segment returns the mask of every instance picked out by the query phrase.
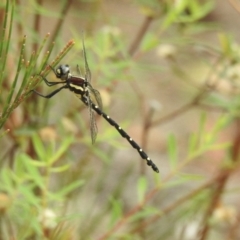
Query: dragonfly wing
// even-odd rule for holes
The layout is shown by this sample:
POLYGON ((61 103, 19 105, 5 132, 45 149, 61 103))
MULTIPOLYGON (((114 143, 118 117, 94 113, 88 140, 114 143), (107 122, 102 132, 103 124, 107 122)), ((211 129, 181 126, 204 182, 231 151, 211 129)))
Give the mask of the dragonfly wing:
POLYGON ((85 76, 86 82, 87 80, 90 84, 91 80, 91 72, 88 65, 86 54, 84 42, 84 39, 82 39, 83 50, 83 54, 85 66, 85 76))
POLYGON ((101 111, 102 109, 102 101, 101 96, 98 90, 94 89, 93 90, 93 94, 95 98, 100 109, 101 111))
POLYGON ((91 105, 92 103, 90 97, 87 98, 88 104, 89 113, 90 121, 90 130, 92 142, 92 144, 94 144, 97 136, 98 130, 95 118, 91 105))
POLYGON ((93 88, 92 87, 90 84, 88 86, 89 90, 94 97, 94 99, 95 99, 98 106, 101 111, 102 109, 102 101, 101 96, 98 90, 97 90, 93 88))
POLYGON ((77 63, 77 73, 81 76, 82 76, 81 73, 81 71, 79 65, 77 63))

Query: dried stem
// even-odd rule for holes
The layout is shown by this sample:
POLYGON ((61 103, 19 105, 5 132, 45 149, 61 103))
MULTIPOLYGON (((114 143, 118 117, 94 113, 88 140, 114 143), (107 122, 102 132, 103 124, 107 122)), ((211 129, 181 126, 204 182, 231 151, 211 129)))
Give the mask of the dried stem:
POLYGON ((130 56, 133 56, 140 44, 145 34, 150 26, 151 23, 153 19, 152 17, 146 17, 144 20, 144 22, 141 27, 137 34, 136 35, 136 36, 133 42, 130 46, 128 52, 130 56))
MULTIPOLYGON (((208 234, 210 230, 209 220, 212 216, 220 201, 223 192, 228 180, 233 172, 234 168, 230 169, 223 169, 221 170, 219 179, 213 184, 213 192, 212 197, 207 210, 203 219, 203 223, 202 224, 203 226, 199 233, 199 240, 203 240, 207 239, 208 234)), ((234 165, 239 162, 240 141, 240 131, 239 127, 240 121, 239 117, 236 121, 236 133, 235 137, 233 141, 233 146, 231 152, 232 162, 234 165)))
MULTIPOLYGON (((58 21, 53 33, 52 33, 49 44, 54 41, 54 38, 55 40, 59 32, 60 31, 68 11, 70 9, 70 5, 71 6, 73 1, 71 0, 66 0, 68 1, 64 1, 64 4, 58 21)), ((49 45, 48 48, 50 47, 49 45)))
MULTIPOLYGON (((36 15, 35 13, 34 24, 34 31, 37 33, 41 32, 40 31, 40 20, 41 16, 38 12, 36 15)), ((32 51, 37 52, 38 46, 38 44, 39 46, 38 41, 35 40, 33 44, 32 51)), ((37 0, 37 4, 40 6, 41 6, 43 1, 41 0, 37 0)))

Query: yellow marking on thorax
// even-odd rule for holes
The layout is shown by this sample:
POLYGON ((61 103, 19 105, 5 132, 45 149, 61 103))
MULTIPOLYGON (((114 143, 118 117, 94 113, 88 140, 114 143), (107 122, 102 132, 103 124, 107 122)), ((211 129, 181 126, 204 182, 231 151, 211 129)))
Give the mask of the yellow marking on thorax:
POLYGON ((70 87, 74 88, 83 92, 84 92, 84 89, 80 86, 70 83, 70 85, 69 83, 70 87))

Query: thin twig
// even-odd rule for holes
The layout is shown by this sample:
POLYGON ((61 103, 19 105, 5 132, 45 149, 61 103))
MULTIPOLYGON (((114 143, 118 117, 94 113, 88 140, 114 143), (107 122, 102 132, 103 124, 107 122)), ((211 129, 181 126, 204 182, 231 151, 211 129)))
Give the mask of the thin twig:
POLYGON ((228 239, 238 239, 240 238, 239 234, 240 218, 240 214, 238 211, 238 215, 236 217, 235 223, 233 225, 230 229, 229 232, 228 237, 225 238, 228 239))
POLYGON ((59 32, 60 31, 66 16, 68 11, 69 10, 71 5, 72 5, 73 0, 66 0, 64 3, 59 19, 53 32, 50 39, 48 47, 49 48, 51 43, 55 40, 59 32))
POLYGON ((228 0, 229 2, 238 13, 240 13, 240 6, 238 2, 234 0, 228 0))
POLYGON ((144 19, 144 23, 143 23, 134 40, 130 46, 128 52, 130 56, 133 56, 140 44, 146 32, 150 26, 151 23, 153 19, 153 17, 149 17, 149 16, 144 19))
MULTIPOLYGON (((144 120, 142 132, 141 136, 142 136, 141 142, 143 150, 144 149, 148 148, 147 147, 147 141, 149 133, 149 132, 151 129, 151 124, 154 113, 155 112, 153 108, 152 107, 148 110, 150 111, 146 114, 145 115, 143 120, 144 120)), ((143 175, 145 174, 146 165, 142 160, 141 163, 140 173, 143 175)))
MULTIPOLYGON (((35 33, 39 33, 40 31, 40 19, 41 15, 38 13, 36 13, 34 19, 34 29, 35 33)), ((33 52, 37 52, 38 46, 39 45, 37 39, 35 39, 33 45, 32 50, 33 52)), ((43 1, 41 0, 37 0, 37 4, 40 6, 41 6, 43 1)))
MULTIPOLYGON (((207 239, 210 229, 209 220, 213 214, 219 203, 223 192, 229 178, 232 175, 234 168, 230 169, 223 169, 220 173, 220 178, 215 182, 214 187, 213 194, 208 208, 203 219, 203 226, 199 233, 200 240, 204 240, 207 239)), ((233 146, 231 152, 231 158, 234 165, 238 162, 239 162, 240 142, 240 128, 239 130, 240 119, 236 119, 236 135, 233 141, 233 146)))
POLYGON ((151 225, 177 208, 182 204, 188 201, 194 197, 198 194, 212 186, 220 177, 220 175, 217 175, 196 189, 185 195, 169 205, 163 209, 158 213, 156 215, 145 221, 140 225, 139 225, 130 232, 131 233, 135 233, 139 231, 139 229, 144 228, 145 228, 150 225, 151 225))

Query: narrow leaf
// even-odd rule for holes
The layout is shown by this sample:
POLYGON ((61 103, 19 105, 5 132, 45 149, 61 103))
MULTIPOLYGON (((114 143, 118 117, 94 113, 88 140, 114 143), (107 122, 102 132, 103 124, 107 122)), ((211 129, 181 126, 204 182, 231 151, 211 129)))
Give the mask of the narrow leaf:
POLYGON ((177 153, 178 155, 177 150, 177 145, 175 136, 171 134, 168 138, 168 152, 170 160, 170 163, 171 169, 175 169, 177 165, 177 158, 178 160, 177 153))

